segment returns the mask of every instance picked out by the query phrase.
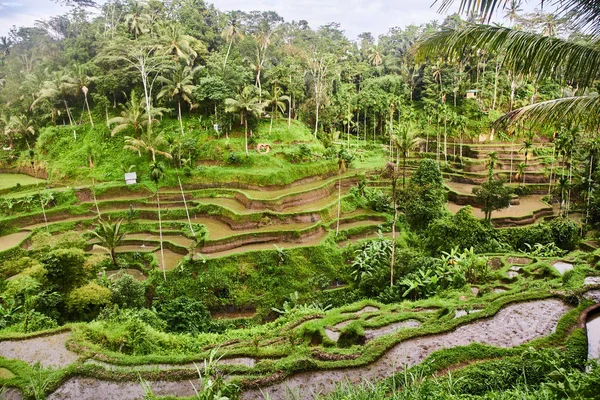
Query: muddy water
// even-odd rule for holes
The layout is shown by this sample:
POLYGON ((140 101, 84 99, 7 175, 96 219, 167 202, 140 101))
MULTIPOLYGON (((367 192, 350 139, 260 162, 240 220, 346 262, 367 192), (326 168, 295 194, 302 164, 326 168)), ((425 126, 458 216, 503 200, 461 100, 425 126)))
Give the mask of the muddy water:
MULTIPOLYGON (((512 206, 512 205, 507 208, 495 211, 492 214, 492 218, 520 217, 529 216, 535 211, 542 209, 552 207, 541 200, 543 196, 539 195, 532 195, 530 196, 521 196, 519 205, 512 206)), ((453 202, 448 202, 447 207, 452 213, 456 213, 463 207, 453 202)), ((484 218, 485 215, 481 209, 473 207, 473 212, 476 217, 480 218, 484 218)))
MULTIPOLYGON (((84 378, 76 377, 68 380, 56 391, 47 397, 48 400, 62 400, 66 399, 89 400, 138 400, 144 398, 144 391, 142 385, 138 382, 124 382, 102 381, 92 378, 84 378)), ((169 382, 165 381, 149 382, 155 395, 160 396, 170 396, 187 397, 195 395, 192 385, 189 381, 169 382)), ((198 387, 198 381, 193 383, 198 387)))
POLYGON ((596 314, 589 319, 586 324, 588 343, 588 360, 600 360, 600 314, 596 314))
POLYGON ((402 329, 411 328, 417 328, 421 326, 420 322, 416 320, 411 319, 409 320, 403 321, 390 324, 379 328, 365 329, 365 336, 366 340, 371 340, 376 338, 382 336, 397 332, 402 329))
POLYGON ((29 232, 20 232, 4 236, 0 236, 0 251, 4 251, 17 246, 31 233, 29 232))
MULTIPOLYGON (((361 220, 363 221, 345 222, 340 223, 339 228, 341 230, 348 230, 356 227, 369 226, 374 226, 381 225, 385 223, 385 221, 373 220, 361 220)), ((335 223, 331 225, 332 229, 336 227, 336 224, 335 223)))
POLYGON ((0 356, 10 359, 19 359, 32 365, 38 362, 45 367, 64 367, 77 361, 78 355, 66 349, 65 345, 66 341, 70 338, 71 332, 66 332, 58 334, 16 341, 4 341, 0 342, 0 356))
POLYGON ((553 266, 561 275, 568 271, 572 270, 573 268, 573 264, 564 262, 562 261, 558 261, 554 263, 553 266))
MULTIPOLYGON (((453 331, 442 334, 409 339, 395 346, 377 361, 364 368, 343 369, 307 372, 294 375, 282 382, 262 389, 263 393, 268 393, 273 400, 285 400, 288 388, 293 393, 299 393, 299 399, 309 400, 314 398, 317 393, 330 393, 337 383, 347 380, 351 383, 358 383, 364 380, 371 381, 382 379, 396 372, 419 363, 435 351, 477 342, 506 348, 516 346, 553 332, 561 316, 570 309, 565 304, 555 299, 550 299, 511 305, 501 310, 492 318, 473 322, 459 327, 453 331)), ((263 398, 259 390, 251 390, 244 393, 242 398, 247 400, 263 398)))
MULTIPOLYGON (((164 269, 168 271, 174 269, 185 256, 171 251, 167 249, 163 249, 164 257, 164 269)), ((156 255, 158 261, 159 267, 162 271, 162 258, 161 251, 157 250, 154 254, 156 255)))
POLYGON ((320 244, 326 233, 321 233, 308 239, 297 242, 269 242, 245 245, 231 249, 202 255, 208 258, 215 258, 227 256, 238 253, 251 251, 266 250, 275 250, 275 245, 281 248, 287 249, 299 247, 316 246, 320 244))
POLYGON ((136 269, 121 269, 119 270, 107 270, 106 272, 106 276, 110 278, 117 279, 123 275, 128 274, 133 276, 135 280, 140 281, 145 281, 148 277, 145 275, 140 271, 136 269))
POLYGON ((467 194, 471 195, 472 193, 473 188, 477 187, 477 185, 463 183, 448 181, 444 183, 447 184, 445 185, 453 191, 462 194, 467 194))

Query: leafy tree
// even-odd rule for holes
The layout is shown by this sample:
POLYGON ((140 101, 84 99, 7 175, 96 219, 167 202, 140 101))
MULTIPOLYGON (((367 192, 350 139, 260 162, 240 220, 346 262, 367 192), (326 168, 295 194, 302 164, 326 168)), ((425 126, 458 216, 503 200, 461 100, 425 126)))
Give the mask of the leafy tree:
POLYGON ((145 287, 143 283, 136 281, 132 275, 128 274, 124 274, 110 284, 110 288, 112 295, 111 299, 112 303, 117 305, 122 308, 140 308, 144 306, 145 302, 145 287))
POLYGON ((454 215, 447 215, 430 223, 425 233, 427 247, 434 255, 438 255, 442 252, 450 252, 453 248, 464 249, 473 246, 476 252, 484 252, 490 248, 492 242, 495 238, 494 229, 488 221, 481 221, 474 216, 470 206, 466 206, 461 209, 454 215))
POLYGON ((100 311, 104 307, 110 304, 111 300, 111 291, 107 288, 101 286, 94 282, 90 282, 87 284, 73 290, 68 294, 66 302, 69 309, 77 315, 80 315, 89 320, 95 317, 100 311))
POLYGON ((86 270, 84 269, 85 257, 83 250, 79 249, 69 249, 56 249, 44 255, 41 259, 41 261, 47 271, 47 277, 50 283, 56 287, 60 292, 65 293, 84 282, 89 278, 86 270))
POLYGON ((486 220, 490 220, 492 212, 509 206, 512 195, 512 188, 504 186, 505 181, 501 180, 490 179, 472 190, 477 202, 482 205, 482 210, 484 211, 486 220))
POLYGON ((110 219, 106 221, 100 220, 94 231, 90 231, 99 242, 97 246, 109 253, 112 261, 113 265, 117 266, 115 250, 122 242, 125 236, 125 232, 121 231, 122 218, 113 223, 110 219))
POLYGON ((403 191, 401 202, 408 223, 415 229, 424 230, 434 220, 443 216, 446 199, 446 191, 443 182, 443 178, 438 164, 432 159, 422 159, 411 177, 409 186, 403 191))

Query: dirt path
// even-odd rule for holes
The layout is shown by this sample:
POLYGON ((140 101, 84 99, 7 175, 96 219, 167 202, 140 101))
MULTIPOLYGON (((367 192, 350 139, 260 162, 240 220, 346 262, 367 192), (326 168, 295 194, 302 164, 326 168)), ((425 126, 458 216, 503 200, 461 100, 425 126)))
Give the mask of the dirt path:
MULTIPOLYGON (((330 393, 337 383, 347 380, 352 383, 358 383, 364 380, 373 381, 383 379, 402 369, 418 364, 435 351, 469 344, 476 342, 505 348, 520 345, 553 332, 561 316, 570 309, 565 304, 555 299, 550 299, 510 305, 500 311, 492 318, 473 322, 459 327, 453 331, 437 335, 414 338, 398 344, 377 361, 364 368, 344 369, 325 371, 312 371, 294 375, 282 382, 262 389, 264 393, 269 394, 273 400, 286 400, 286 390, 299 394, 298 399, 311 400, 318 393, 330 393)), ((251 390, 244 393, 242 398, 248 400, 262 398, 260 390, 251 390)))
POLYGON ((63 333, 23 340, 10 340, 0 342, 0 356, 10 359, 20 359, 32 365, 38 362, 45 367, 65 367, 77 361, 78 355, 66 349, 65 344, 70 337, 72 332, 68 331, 63 333))

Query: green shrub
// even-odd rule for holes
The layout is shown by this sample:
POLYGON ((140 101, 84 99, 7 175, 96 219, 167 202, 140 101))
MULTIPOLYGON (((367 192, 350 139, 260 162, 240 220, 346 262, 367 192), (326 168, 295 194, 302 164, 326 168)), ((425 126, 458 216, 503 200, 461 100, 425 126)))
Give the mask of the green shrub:
POLYGON ((364 330, 360 324, 356 323, 351 323, 342 330, 339 337, 338 342, 338 346, 343 348, 348 347, 355 345, 363 345, 366 340, 364 330))
POLYGON ((86 281, 90 278, 84 269, 84 265, 86 258, 82 249, 58 249, 54 250, 42 257, 41 261, 48 272, 47 277, 51 284, 57 287, 58 290, 65 293, 86 281))
POLYGON ((210 330, 210 314, 202 302, 186 297, 180 297, 163 303, 158 306, 158 314, 160 318, 164 320, 167 324, 169 332, 175 332, 196 334, 210 330))
POLYGON ((136 281, 132 275, 128 274, 123 274, 118 279, 111 283, 110 288, 112 295, 111 299, 113 304, 115 304, 123 308, 142 308, 145 302, 145 286, 143 283, 136 281))
POLYGON ((75 289, 70 292, 67 297, 66 302, 68 309, 78 317, 90 320, 97 316, 103 306, 110 304, 112 295, 110 290, 93 282, 91 282, 83 286, 75 289))

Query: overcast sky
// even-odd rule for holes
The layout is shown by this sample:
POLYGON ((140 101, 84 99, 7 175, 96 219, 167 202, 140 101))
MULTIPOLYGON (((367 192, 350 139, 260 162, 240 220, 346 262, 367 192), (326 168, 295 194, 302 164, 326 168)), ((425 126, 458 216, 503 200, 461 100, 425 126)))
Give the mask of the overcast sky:
MULTIPOLYGON (((258 10, 274 10, 284 17, 286 21, 299 20, 307 20, 313 29, 330 22, 339 22, 342 28, 350 38, 354 38, 362 32, 372 32, 375 37, 387 32, 389 28, 396 26, 403 27, 410 24, 421 24, 435 19, 442 20, 445 16, 437 13, 437 6, 432 7, 433 0, 213 0, 216 7, 223 11, 236 9, 245 11, 258 10)), ((0 0, 0 36, 6 35, 12 26, 32 26, 36 20, 43 19, 66 12, 67 8, 58 5, 50 0, 0 0)), ((528 11, 532 11, 535 4, 539 4, 539 0, 529 0, 529 4, 524 4, 523 8, 528 11)))

